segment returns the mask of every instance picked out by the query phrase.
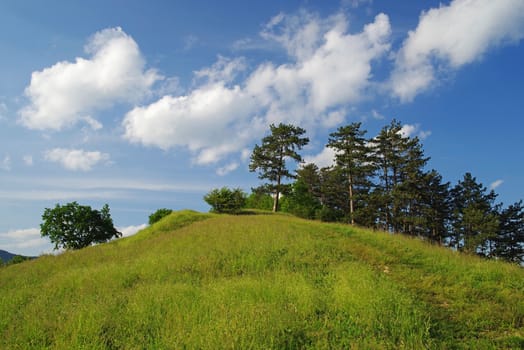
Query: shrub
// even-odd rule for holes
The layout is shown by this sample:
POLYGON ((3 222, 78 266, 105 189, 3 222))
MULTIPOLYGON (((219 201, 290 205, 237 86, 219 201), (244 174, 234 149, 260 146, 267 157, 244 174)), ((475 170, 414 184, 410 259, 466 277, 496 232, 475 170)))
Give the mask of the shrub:
POLYGON ((157 222, 164 217, 172 213, 172 209, 162 208, 160 209, 159 209, 149 216, 149 225, 152 225, 157 222))
POLYGON ((246 194, 242 190, 238 188, 234 189, 230 189, 226 187, 222 187, 221 189, 214 189, 204 196, 204 200, 211 206, 211 211, 218 213, 230 213, 235 214, 239 212, 245 206, 246 202, 246 194))

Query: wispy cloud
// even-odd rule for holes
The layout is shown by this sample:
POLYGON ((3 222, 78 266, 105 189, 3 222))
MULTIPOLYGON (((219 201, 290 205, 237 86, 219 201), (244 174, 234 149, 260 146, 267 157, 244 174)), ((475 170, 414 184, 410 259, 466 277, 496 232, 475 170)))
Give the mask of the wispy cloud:
POLYGON ((7 118, 7 116, 8 108, 6 104, 2 102, 0 102, 0 121, 8 119, 7 118))
POLYGON ((233 162, 231 163, 226 165, 226 166, 218 168, 216 172, 218 176, 224 176, 231 172, 235 170, 239 167, 239 164, 237 162, 233 162))
POLYGON ((496 189, 504 183, 504 181, 500 179, 499 179, 495 181, 490 184, 489 188, 490 190, 494 190, 496 189))
POLYGON ((5 155, 1 162, 0 163, 0 169, 6 171, 10 171, 11 169, 11 159, 10 155, 5 155))
POLYGON ((109 155, 98 151, 86 151, 79 149, 72 149, 54 148, 56 149, 49 150, 45 152, 45 159, 49 161, 59 163, 66 169, 74 171, 89 171, 98 163, 109 160, 109 155))

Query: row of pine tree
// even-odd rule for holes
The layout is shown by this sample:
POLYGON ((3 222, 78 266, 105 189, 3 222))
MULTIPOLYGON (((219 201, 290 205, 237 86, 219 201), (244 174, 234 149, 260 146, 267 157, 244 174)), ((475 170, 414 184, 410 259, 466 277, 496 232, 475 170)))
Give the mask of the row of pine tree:
POLYGON ((276 200, 273 205, 274 210, 280 209, 302 217, 342 222, 420 237, 465 252, 478 254, 491 258, 499 258, 518 263, 524 263, 524 208, 522 200, 506 207, 496 202, 497 195, 493 190, 489 191, 468 172, 454 187, 435 170, 426 170, 428 161, 419 138, 403 136, 401 123, 395 120, 381 129, 377 137, 367 138, 360 122, 340 127, 329 136, 327 147, 333 148, 335 155, 334 166, 319 169, 315 164, 302 164, 293 176, 285 166, 285 158, 301 160, 295 148, 301 149, 309 140, 298 137, 306 131, 289 125, 272 126, 272 138, 263 139, 274 146, 269 153, 262 152, 265 146, 255 146, 250 167, 252 171, 265 169, 259 177, 269 179, 272 183, 253 190, 247 202, 250 207, 264 206, 264 195, 269 206, 268 193, 272 193, 276 200), (283 169, 282 176, 295 179, 293 183, 283 184, 280 176, 276 176, 283 169), (278 136, 284 143, 292 139, 290 151, 281 152, 287 148, 278 143, 278 136), (271 163, 268 170, 268 154, 276 154, 276 163, 271 163), (277 193, 284 195, 279 206, 277 193), (285 138, 278 133, 287 131, 285 138))

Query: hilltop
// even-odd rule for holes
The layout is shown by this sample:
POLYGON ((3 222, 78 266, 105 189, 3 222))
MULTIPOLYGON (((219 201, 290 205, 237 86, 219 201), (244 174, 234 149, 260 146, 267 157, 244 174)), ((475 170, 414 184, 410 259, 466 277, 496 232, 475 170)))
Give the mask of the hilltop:
POLYGON ((224 348, 253 349, 336 349, 361 348, 365 349, 524 348, 524 270, 517 266, 461 254, 416 239, 342 225, 309 221, 285 215, 220 215, 181 211, 175 212, 135 235, 96 246, 55 256, 43 256, 35 260, 0 269, 0 349, 81 348, 114 349, 176 349, 183 348, 220 349, 224 348))

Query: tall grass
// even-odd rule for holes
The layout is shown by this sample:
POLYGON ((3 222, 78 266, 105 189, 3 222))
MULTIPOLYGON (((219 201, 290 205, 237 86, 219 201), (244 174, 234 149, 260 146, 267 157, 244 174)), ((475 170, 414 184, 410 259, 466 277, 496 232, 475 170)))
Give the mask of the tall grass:
POLYGON ((517 348, 524 344, 524 272, 517 267, 467 257, 411 239, 331 224, 324 224, 277 215, 221 216, 184 211, 174 213, 135 236, 57 256, 47 256, 0 270, 0 349, 9 349, 373 349, 476 348, 517 348))

